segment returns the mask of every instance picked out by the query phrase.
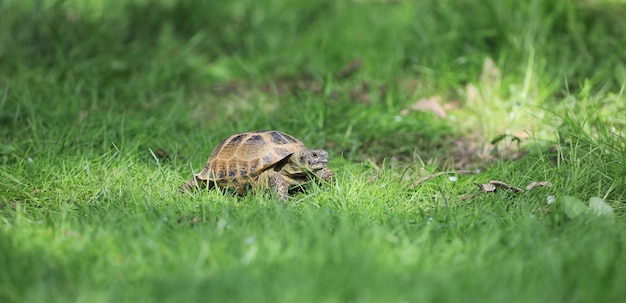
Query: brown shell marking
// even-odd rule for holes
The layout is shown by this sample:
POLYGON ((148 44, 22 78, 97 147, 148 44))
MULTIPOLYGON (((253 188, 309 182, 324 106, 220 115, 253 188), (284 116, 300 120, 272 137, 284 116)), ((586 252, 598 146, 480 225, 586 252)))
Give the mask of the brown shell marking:
POLYGON ((277 131, 253 131, 233 135, 223 140, 212 152, 202 172, 195 176, 202 180, 216 181, 220 185, 233 187, 237 188, 245 185, 256 178, 259 174, 286 157, 299 150, 306 148, 302 142, 287 134, 277 131))

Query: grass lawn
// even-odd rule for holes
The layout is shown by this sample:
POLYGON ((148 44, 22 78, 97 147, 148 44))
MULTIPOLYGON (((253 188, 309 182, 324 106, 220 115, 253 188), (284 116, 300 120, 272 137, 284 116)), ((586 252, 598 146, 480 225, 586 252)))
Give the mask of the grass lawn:
POLYGON ((459 1, 449 0, 399 1, 363 0, 99 1, 7 0, 0 2, 0 288, 0 302, 617 302, 626 297, 626 96, 626 2, 602 0, 459 1), (215 145, 232 133, 273 128, 296 136, 309 147, 327 149, 336 180, 328 184, 311 186, 281 203, 268 191, 241 197, 220 189, 181 195, 177 188, 202 167, 215 145), (530 189, 526 185, 546 181, 530 189))

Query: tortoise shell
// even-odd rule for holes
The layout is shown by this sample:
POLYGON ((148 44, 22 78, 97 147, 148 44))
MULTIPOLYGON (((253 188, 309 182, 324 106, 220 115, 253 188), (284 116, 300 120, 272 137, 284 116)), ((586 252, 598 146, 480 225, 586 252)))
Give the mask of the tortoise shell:
POLYGON ((282 132, 270 130, 272 131, 253 131, 235 134, 223 140, 211 153, 202 171, 195 175, 196 179, 223 186, 243 190, 246 185, 255 181, 260 174, 296 152, 307 148, 303 143, 291 136, 282 132))

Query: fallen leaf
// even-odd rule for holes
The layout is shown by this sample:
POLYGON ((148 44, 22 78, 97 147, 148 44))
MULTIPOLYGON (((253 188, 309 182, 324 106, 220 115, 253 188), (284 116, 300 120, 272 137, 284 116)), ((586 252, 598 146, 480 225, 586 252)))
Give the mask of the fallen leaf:
POLYGON ((504 188, 502 189, 510 190, 516 193, 522 192, 522 189, 519 188, 514 186, 511 186, 501 181, 493 180, 489 182, 489 183, 494 185, 499 188, 504 188))
POLYGON ((552 183, 551 183, 547 181, 543 181, 537 182, 538 181, 534 181, 525 187, 526 192, 527 191, 529 191, 536 187, 540 186, 544 186, 549 187, 553 186, 552 183))
POLYGON ((504 190, 509 190, 516 193, 522 192, 522 189, 519 188, 514 186, 511 186, 504 182, 495 180, 492 180, 485 184, 475 183, 475 185, 479 187, 483 192, 494 192, 499 188, 506 189, 504 190))
MULTIPOLYGON (((511 186, 504 182, 496 180, 492 180, 487 183, 483 184, 479 183, 473 183, 478 187, 479 187, 482 193, 494 192, 498 189, 502 189, 510 191, 514 193, 519 193, 524 192, 524 190, 515 186, 511 186)), ((550 182, 546 181, 542 181, 538 182, 534 181, 524 188, 528 191, 538 186, 553 186, 550 182)), ((464 199, 471 198, 471 195, 467 195, 464 199)), ((548 204, 552 204, 549 201, 548 204)))
POLYGON ((490 183, 483 184, 477 183, 474 184, 479 187, 482 191, 483 192, 495 192, 496 190, 496 186, 490 183))
POLYGON ((442 99, 438 96, 434 96, 429 98, 424 98, 419 100, 407 109, 403 109, 400 113, 401 115, 406 116, 412 111, 432 112, 441 118, 446 118, 447 116, 446 112, 441 103, 442 99))

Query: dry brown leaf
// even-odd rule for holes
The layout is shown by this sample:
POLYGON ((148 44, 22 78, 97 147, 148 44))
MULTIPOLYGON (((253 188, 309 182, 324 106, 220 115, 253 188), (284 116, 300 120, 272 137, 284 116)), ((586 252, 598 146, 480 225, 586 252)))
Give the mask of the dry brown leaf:
MULTIPOLYGON (((485 193, 490 192, 494 192, 499 188, 511 191, 515 193, 520 193, 525 191, 520 188, 509 185, 504 182, 496 180, 492 180, 487 183, 483 184, 479 183, 473 183, 480 188, 481 192, 485 193)), ((538 186, 547 186, 549 187, 553 185, 547 181, 542 181, 538 182, 534 181, 527 186, 526 186, 525 190, 528 191, 538 186)), ((468 194, 461 198, 463 200, 474 197, 472 194, 468 194)))
POLYGON ((540 186, 544 186, 551 187, 552 185, 553 184, 547 181, 543 181, 537 182, 538 181, 534 181, 527 185, 525 189, 527 191, 529 191, 536 187, 540 186))
POLYGON ((523 191, 523 190, 517 187, 509 185, 507 183, 500 181, 496 180, 492 180, 485 184, 475 183, 475 185, 479 187, 482 191, 483 192, 494 192, 499 188, 512 191, 513 192, 518 193, 523 191))
POLYGON ((517 193, 522 192, 522 189, 518 188, 519 187, 511 186, 509 185, 504 182, 495 180, 490 180, 492 181, 488 182, 494 185, 499 188, 504 188, 502 189, 510 190, 517 193))
POLYGON ((447 116, 446 112, 441 103, 442 99, 438 96, 433 96, 428 98, 424 98, 419 100, 407 109, 403 109, 400 113, 401 115, 406 116, 412 111, 432 112, 441 118, 446 118, 447 116))
POLYGON ((490 183, 481 184, 479 183, 475 183, 475 185, 479 187, 482 191, 483 192, 495 192, 496 190, 496 186, 490 183))

